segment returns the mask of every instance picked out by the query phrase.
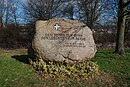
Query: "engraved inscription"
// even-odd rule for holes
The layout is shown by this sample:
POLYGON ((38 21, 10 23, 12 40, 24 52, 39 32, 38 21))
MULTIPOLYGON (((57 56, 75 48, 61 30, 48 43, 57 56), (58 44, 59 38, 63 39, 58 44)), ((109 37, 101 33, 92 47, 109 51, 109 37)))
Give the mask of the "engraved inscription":
POLYGON ((67 43, 63 44, 63 47, 87 47, 83 44, 85 43, 67 43))
POLYGON ((48 40, 81 40, 85 41, 85 38, 81 35, 83 34, 49 34, 48 33, 44 34, 41 38, 41 39, 48 40))
MULTIPOLYGON (((82 34, 56 34, 46 33, 40 38, 43 40, 73 40, 78 41, 79 40, 84 41, 87 39, 85 38, 84 38, 82 34)), ((75 43, 71 42, 66 42, 64 43, 60 46, 65 47, 86 47, 84 43, 83 42, 81 43, 82 42, 78 43, 80 42, 75 43)))

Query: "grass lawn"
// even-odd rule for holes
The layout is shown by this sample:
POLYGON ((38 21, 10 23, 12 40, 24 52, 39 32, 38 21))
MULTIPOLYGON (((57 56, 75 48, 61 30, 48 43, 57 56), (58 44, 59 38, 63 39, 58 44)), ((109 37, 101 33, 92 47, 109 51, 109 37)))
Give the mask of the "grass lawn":
POLYGON ((58 78, 50 78, 50 77, 42 79, 37 75, 31 65, 28 64, 27 54, 27 50, 25 49, 10 50, 0 49, 0 87, 130 87, 130 50, 126 50, 126 55, 122 56, 111 53, 114 51, 112 50, 98 50, 96 56, 91 60, 98 63, 100 71, 100 75, 92 79, 82 80, 82 78, 81 78, 78 80, 76 80, 72 78, 67 78, 63 80, 64 79, 58 78))
POLYGON ((0 49, 0 87, 26 87, 31 86, 35 83, 36 83, 40 82, 37 80, 40 80, 36 77, 35 76, 33 72, 34 72, 32 67, 31 66, 26 64, 22 62, 17 61, 14 57, 13 59, 12 56, 16 55, 20 55, 22 54, 26 55, 26 50, 22 49, 24 50, 6 50, 0 49))
POLYGON ((118 54, 113 54, 114 50, 98 50, 98 51, 96 55, 92 60, 96 62, 97 62, 98 66, 99 64, 99 69, 102 71, 110 73, 115 79, 116 81, 116 86, 114 87, 130 87, 130 49, 126 49, 126 54, 124 56, 116 55, 118 54))

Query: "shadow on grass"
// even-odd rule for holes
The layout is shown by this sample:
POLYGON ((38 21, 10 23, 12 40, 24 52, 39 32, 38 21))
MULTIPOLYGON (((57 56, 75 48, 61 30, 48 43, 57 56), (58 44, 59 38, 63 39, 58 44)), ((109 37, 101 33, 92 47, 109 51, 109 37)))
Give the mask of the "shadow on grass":
POLYGON ((22 62, 26 64, 31 64, 29 63, 29 59, 28 55, 15 55, 11 57, 17 60, 17 61, 22 62))

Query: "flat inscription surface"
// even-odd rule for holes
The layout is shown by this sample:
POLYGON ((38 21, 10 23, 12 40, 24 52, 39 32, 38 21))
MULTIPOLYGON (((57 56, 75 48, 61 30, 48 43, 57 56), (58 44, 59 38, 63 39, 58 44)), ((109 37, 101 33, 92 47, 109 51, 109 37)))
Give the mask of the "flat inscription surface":
MULTIPOLYGON (((73 40, 78 41, 78 40, 85 41, 85 39, 82 34, 56 34, 46 33, 40 38, 43 40, 57 40, 61 41, 62 39, 62 41, 67 40, 65 41, 69 40, 73 40)), ((85 47, 84 43, 80 43, 82 42, 79 43, 74 42, 76 43, 69 43, 71 42, 68 43, 66 42, 61 45, 64 47, 85 47)))

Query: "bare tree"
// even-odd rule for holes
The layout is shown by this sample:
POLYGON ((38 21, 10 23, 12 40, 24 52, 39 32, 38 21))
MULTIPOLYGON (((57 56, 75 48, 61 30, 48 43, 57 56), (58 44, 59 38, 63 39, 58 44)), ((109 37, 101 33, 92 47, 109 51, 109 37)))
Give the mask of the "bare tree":
POLYGON ((125 27, 127 15, 130 14, 130 11, 127 10, 127 7, 130 3, 130 1, 124 0, 119 0, 118 3, 118 17, 117 30, 117 35, 116 44, 115 53, 117 53, 123 55, 125 53, 124 48, 124 37, 125 27))
POLYGON ((1 24, 3 27, 3 24, 6 29, 7 27, 10 22, 11 17, 13 14, 12 10, 13 11, 13 9, 12 9, 14 4, 16 4, 12 1, 14 0, 2 0, 0 3, 1 8, 0 9, 0 16, 1 24))
POLYGON ((10 12, 11 12, 12 1, 10 0, 5 0, 5 8, 6 6, 5 13, 5 27, 7 28, 11 14, 10 12))
POLYGON ((0 3, 0 29, 3 29, 3 19, 5 11, 5 0, 1 0, 0 3))
POLYGON ((74 18, 73 19, 74 13, 74 1, 76 0, 69 0, 65 2, 64 1, 62 8, 64 10, 60 10, 62 14, 63 17, 68 18, 73 20, 74 18))
POLYGON ((79 0, 79 4, 81 8, 81 11, 80 12, 84 13, 80 15, 83 17, 81 17, 86 24, 92 29, 93 29, 95 23, 100 17, 103 13, 108 7, 108 5, 109 5, 107 0, 79 0))
POLYGON ((14 24, 15 28, 17 28, 17 20, 19 16, 17 10, 18 12, 18 7, 16 3, 17 2, 12 2, 11 7, 11 18, 14 24))
POLYGON ((57 9, 62 3, 64 1, 60 0, 28 0, 26 4, 23 4, 24 9, 25 13, 27 16, 28 20, 31 19, 32 21, 41 20, 47 20, 54 17, 55 14, 54 14, 57 9))

